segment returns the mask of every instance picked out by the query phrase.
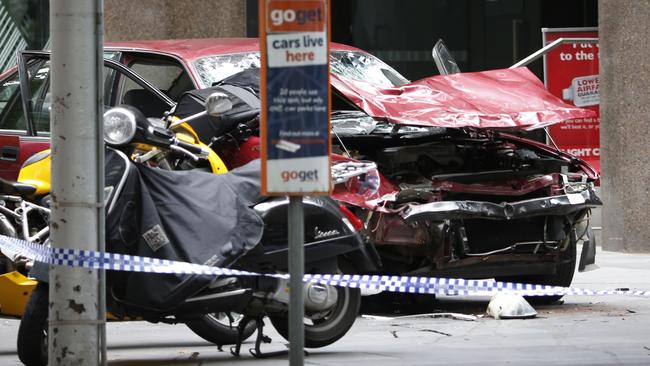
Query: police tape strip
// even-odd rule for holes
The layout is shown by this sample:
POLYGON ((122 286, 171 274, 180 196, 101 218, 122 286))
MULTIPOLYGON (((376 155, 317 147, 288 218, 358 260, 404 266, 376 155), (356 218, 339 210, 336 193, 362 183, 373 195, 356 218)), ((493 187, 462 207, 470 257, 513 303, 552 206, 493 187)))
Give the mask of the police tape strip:
MULTIPOLYGON (((377 275, 321 274, 306 274, 303 280, 330 285, 392 292, 443 295, 474 296, 490 296, 500 293, 505 293, 529 296, 578 295, 588 296, 609 295, 625 295, 643 297, 650 297, 650 291, 625 289, 605 290, 596 290, 555 286, 501 282, 489 280, 472 280, 448 278, 377 275)), ((31 260, 62 266, 119 271, 170 274, 189 274, 213 276, 264 276, 285 279, 289 278, 289 274, 277 274, 259 273, 162 259, 76 249, 51 248, 19 239, 0 235, 0 251, 18 253, 31 260)))

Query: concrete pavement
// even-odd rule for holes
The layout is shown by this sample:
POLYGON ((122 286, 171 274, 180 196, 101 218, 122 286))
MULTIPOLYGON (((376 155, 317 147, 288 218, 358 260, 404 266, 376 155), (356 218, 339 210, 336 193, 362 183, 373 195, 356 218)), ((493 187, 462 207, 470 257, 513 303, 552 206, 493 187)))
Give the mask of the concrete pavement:
MULTIPOLYGON (((444 365, 449 364, 474 365, 650 365, 650 299, 619 296, 599 297, 570 297, 562 304, 536 308, 539 314, 538 318, 526 320, 496 320, 484 317, 471 321, 447 319, 433 319, 424 315, 417 317, 399 317, 406 314, 381 314, 390 318, 382 320, 360 317, 348 335, 332 346, 311 351, 305 362, 306 365, 401 365, 444 365)), ((182 325, 166 325, 132 322, 128 323, 111 323, 108 327, 108 356, 110 365, 131 366, 168 365, 216 365, 236 363, 240 365, 270 365, 287 364, 286 358, 255 360, 247 351, 251 343, 244 345, 242 359, 236 360, 227 351, 219 352, 217 347, 203 341, 182 325)), ((625 287, 650 289, 650 255, 633 255, 599 251, 597 258, 598 270, 576 274, 574 286, 597 289, 625 287)), ((488 298, 445 297, 436 299, 426 311, 447 311, 478 315, 484 314, 488 298)), ((18 322, 13 320, 0 319, 0 365, 19 365, 15 351, 15 340, 18 322)), ((286 342, 269 326, 267 330, 274 342, 262 347, 266 350, 283 349, 286 342)))

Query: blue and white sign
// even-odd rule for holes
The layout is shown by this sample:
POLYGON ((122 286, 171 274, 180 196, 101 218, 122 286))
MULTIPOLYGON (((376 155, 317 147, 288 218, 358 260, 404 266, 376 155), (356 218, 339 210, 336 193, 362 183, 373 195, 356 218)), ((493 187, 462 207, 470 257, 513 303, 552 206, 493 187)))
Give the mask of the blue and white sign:
POLYGON ((273 195, 328 194, 331 189, 330 167, 329 74, 329 52, 327 10, 326 0, 287 1, 283 0, 266 0, 266 23, 262 27, 262 163, 262 189, 264 194, 273 195))

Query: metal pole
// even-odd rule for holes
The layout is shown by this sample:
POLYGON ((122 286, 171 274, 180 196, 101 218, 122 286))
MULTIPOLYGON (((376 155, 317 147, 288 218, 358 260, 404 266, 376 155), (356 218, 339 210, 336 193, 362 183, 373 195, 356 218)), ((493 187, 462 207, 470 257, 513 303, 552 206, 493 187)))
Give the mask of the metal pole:
POLYGON ((289 201, 288 224, 289 254, 289 269, 290 279, 289 286, 290 290, 289 315, 289 361, 290 366, 302 366, 304 362, 304 288, 303 280, 304 274, 304 231, 303 200, 302 196, 290 196, 289 201))
MULTIPOLYGON (((56 248, 70 248, 92 250, 103 250, 104 241, 103 176, 103 144, 101 118, 103 104, 102 81, 103 67, 102 52, 103 38, 103 0, 52 0, 50 17, 52 48, 51 64, 52 92, 51 124, 52 148, 52 205, 51 232, 52 246, 56 248)), ((105 329, 104 305, 99 271, 59 266, 50 266, 50 301, 48 341, 49 365, 97 365, 105 363, 103 342, 105 329)))
POLYGON ((598 44, 598 38, 560 38, 552 42, 530 55, 509 67, 510 69, 525 66, 538 59, 563 44, 572 43, 598 44))

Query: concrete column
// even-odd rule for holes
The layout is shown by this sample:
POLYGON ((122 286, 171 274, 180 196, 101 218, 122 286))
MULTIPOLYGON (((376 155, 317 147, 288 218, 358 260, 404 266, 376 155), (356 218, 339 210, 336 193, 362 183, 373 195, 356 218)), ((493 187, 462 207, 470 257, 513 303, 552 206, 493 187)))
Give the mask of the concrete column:
POLYGON ((245 37, 245 0, 105 0, 105 41, 112 41, 158 39, 210 38, 215 37, 245 37))
POLYGON ((650 252, 650 94, 648 90, 650 84, 650 0, 599 0, 600 75, 601 111, 601 151, 603 210, 603 248, 608 250, 634 252, 650 252))
MULTIPOLYGON (((103 13, 102 0, 53 0, 51 4, 51 30, 52 50, 51 61, 52 97, 51 120, 52 139, 51 242, 53 248, 92 250, 96 251, 104 249, 104 166, 103 131, 101 124, 103 101, 102 21, 103 13)), ((48 335, 49 365, 59 366, 84 365, 104 365, 102 341, 104 334, 105 316, 103 302, 103 289, 98 280, 99 271, 80 268, 51 265, 49 275, 49 330, 48 335)))

